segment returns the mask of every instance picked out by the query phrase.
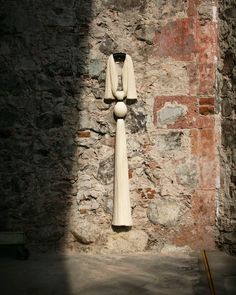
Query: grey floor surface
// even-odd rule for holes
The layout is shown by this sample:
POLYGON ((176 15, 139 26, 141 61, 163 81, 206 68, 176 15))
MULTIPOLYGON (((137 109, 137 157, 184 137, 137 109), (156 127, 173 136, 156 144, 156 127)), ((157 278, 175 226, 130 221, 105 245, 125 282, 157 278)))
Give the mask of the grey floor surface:
MULTIPOLYGON (((172 254, 166 255, 158 255, 148 254, 103 256, 81 255, 64 255, 52 254, 32 255, 28 260, 22 261, 16 260, 10 257, 0 256, 0 295, 6 295, 99 295, 122 295, 126 294, 135 295, 179 295, 191 294, 198 295, 210 295, 207 277, 202 261, 201 253, 183 254, 172 254)), ((231 295, 236 294, 236 257, 231 257, 219 252, 208 253, 209 261, 217 295, 231 295)))

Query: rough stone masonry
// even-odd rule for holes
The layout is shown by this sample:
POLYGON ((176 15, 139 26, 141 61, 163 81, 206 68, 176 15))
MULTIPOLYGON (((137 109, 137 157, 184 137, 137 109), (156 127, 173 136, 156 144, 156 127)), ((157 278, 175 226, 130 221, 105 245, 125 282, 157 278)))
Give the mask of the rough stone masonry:
POLYGON ((31 3, 23 1, 1 1, 0 26, 1 41, 0 48, 1 70, 0 140, 2 162, 1 167, 0 230, 24 230, 30 246, 42 251, 56 249, 95 253, 115 253, 151 251, 214 249, 218 234, 216 223, 217 198, 220 189, 219 154, 220 123, 218 109, 215 103, 216 93, 217 48, 217 2, 208 0, 152 0, 138 1, 90 0, 86 1, 74 0, 59 1, 36 0, 31 3), (138 101, 128 107, 126 122, 132 216, 134 225, 131 230, 111 228, 114 164, 115 121, 113 115, 114 104, 103 101, 106 62, 109 55, 115 52, 126 52, 131 55, 134 63, 138 96, 138 101))
POLYGON ((220 7, 219 13, 220 25, 219 40, 221 61, 218 65, 218 76, 219 92, 218 96, 220 100, 222 120, 221 153, 221 189, 218 200, 219 204, 219 209, 217 221, 220 232, 218 244, 223 249, 232 254, 236 255, 236 147, 235 143, 236 135, 235 112, 236 102, 236 88, 235 86, 236 78, 236 6, 235 1, 224 1, 220 7))

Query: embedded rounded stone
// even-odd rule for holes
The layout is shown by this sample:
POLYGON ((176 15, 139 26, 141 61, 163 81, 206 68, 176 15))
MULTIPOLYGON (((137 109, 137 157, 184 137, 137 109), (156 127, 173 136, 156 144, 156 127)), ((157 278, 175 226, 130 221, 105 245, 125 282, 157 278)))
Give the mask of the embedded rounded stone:
POLYGON ((74 226, 71 230, 72 235, 73 235, 78 242, 85 245, 90 244, 96 242, 96 240, 98 240, 101 234, 101 230, 98 225, 89 221, 84 220, 80 220, 79 225, 74 226))
POLYGON ((127 113, 127 108, 124 102, 118 102, 115 106, 114 111, 115 115, 119 118, 121 118, 125 117, 125 116, 127 113))
POLYGON ((134 253, 139 252, 143 252, 145 249, 147 245, 148 241, 148 234, 145 232, 141 230, 132 230, 128 232, 126 232, 114 233, 108 236, 107 243, 105 249, 103 249, 103 253, 110 253, 115 254, 113 253, 119 254, 132 252, 134 253))
POLYGON ((118 101, 119 100, 123 100, 125 96, 125 95, 124 91, 120 90, 122 91, 117 90, 119 91, 116 91, 115 95, 118 101))
POLYGON ((181 217, 184 213, 186 209, 181 203, 176 200, 175 200, 168 198, 161 198, 155 200, 151 203, 149 205, 147 213, 148 219, 154 224, 159 224, 165 226, 174 226, 179 221, 181 217))

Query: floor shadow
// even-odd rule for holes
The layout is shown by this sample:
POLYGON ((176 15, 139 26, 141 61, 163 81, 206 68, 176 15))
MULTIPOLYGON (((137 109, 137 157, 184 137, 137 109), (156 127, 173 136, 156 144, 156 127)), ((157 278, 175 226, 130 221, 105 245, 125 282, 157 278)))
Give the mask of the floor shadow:
POLYGON ((81 255, 62 257, 55 255, 34 256, 31 261, 21 261, 16 263, 15 261, 4 261, 0 260, 0 265, 4 272, 0 278, 1 284, 1 289, 4 285, 6 291, 3 295, 27 294, 31 295, 42 294, 68 294, 64 279, 64 273, 60 267, 62 263, 66 265, 71 283, 71 294, 99 294, 103 295, 110 294, 122 295, 127 294, 178 294, 179 289, 183 295, 193 294, 197 295, 209 293, 206 274, 199 269, 198 260, 196 253, 192 256, 166 255, 113 255, 111 256, 81 255), (17 293, 12 293, 12 283, 17 289, 17 293))

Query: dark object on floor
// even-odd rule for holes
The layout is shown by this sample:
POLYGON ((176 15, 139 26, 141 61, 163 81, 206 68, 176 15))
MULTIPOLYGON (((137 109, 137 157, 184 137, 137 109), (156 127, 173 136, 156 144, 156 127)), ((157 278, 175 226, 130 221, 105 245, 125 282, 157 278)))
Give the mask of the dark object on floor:
POLYGON ((22 232, 0 232, 0 248, 1 256, 9 256, 16 259, 20 260, 24 260, 28 259, 30 254, 29 250, 25 247, 25 242, 24 233, 22 232))

